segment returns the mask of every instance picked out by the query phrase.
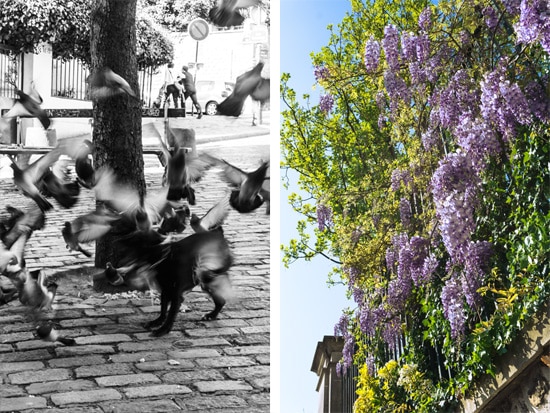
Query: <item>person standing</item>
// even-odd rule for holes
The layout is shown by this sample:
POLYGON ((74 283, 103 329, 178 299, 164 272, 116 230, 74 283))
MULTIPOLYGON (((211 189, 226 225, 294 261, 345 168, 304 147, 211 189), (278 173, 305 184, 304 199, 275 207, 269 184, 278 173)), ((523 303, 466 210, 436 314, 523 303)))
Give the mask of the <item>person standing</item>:
POLYGON ((202 110, 200 104, 198 103, 195 84, 194 79, 192 75, 188 70, 188 66, 183 66, 182 71, 183 77, 180 82, 183 84, 185 90, 183 99, 184 103, 184 107, 186 101, 188 97, 190 97, 198 112, 197 118, 200 119, 202 116, 202 110))

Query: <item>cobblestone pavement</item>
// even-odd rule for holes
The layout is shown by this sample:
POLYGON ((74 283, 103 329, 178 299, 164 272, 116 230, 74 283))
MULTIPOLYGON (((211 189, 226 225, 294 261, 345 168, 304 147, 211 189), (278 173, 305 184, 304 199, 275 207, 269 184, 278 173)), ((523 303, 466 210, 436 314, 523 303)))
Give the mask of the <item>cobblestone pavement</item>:
MULTIPOLYGON (((269 295, 270 291, 269 254, 270 221, 264 206, 250 214, 240 214, 232 209, 223 228, 235 257, 235 263, 229 272, 233 287, 233 298, 215 321, 201 321, 202 315, 214 306, 208 296, 196 289, 187 295, 172 332, 162 338, 152 338, 141 325, 157 316, 160 306, 150 296, 133 292, 106 294, 92 289, 93 259, 67 250, 61 236, 62 223, 94 208, 94 201, 89 191, 84 190, 76 206, 68 211, 56 205, 47 215, 45 228, 35 232, 27 244, 26 259, 28 268, 41 268, 59 284, 53 311, 42 314, 42 318, 51 320, 60 333, 76 339, 75 347, 41 340, 34 333, 37 322, 17 300, 0 307, 0 412, 154 412, 175 411, 208 412, 269 412, 269 295)), ((203 150, 248 170, 258 167, 260 159, 269 159, 269 135, 255 139, 254 145, 236 144, 226 141, 197 147, 199 152, 203 150)), ((212 168, 195 186, 198 204, 190 208, 200 216, 220 199, 227 187, 219 178, 220 168, 212 168)), ((0 179, 0 214, 7 205, 23 207, 30 202, 15 190, 11 179, 0 179)), ((146 157, 146 180, 149 188, 159 187, 162 173, 155 156, 146 157)))

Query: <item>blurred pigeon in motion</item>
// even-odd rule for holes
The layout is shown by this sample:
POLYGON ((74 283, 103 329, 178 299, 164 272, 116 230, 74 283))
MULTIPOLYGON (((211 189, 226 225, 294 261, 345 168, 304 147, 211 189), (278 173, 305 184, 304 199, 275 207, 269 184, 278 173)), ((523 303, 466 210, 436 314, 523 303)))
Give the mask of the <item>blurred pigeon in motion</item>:
MULTIPOLYGON (((6 247, 12 250, 14 243, 19 240, 22 235, 28 236, 29 238, 33 231, 43 228, 45 221, 45 216, 43 211, 37 206, 33 205, 22 214, 24 215, 19 215, 10 229, 2 238, 2 240, 6 247)), ((19 261, 22 256, 22 250, 18 256, 19 261)))
POLYGON ((270 97, 270 79, 260 78, 260 81, 256 87, 251 93, 250 95, 252 99, 261 103, 265 103, 269 101, 270 97))
POLYGON ((44 340, 54 342, 60 342, 67 346, 73 346, 77 343, 74 339, 67 337, 62 336, 55 330, 51 324, 45 324, 37 327, 36 330, 37 336, 44 340))
POLYGON ((43 100, 34 87, 34 82, 31 82, 30 90, 28 94, 16 88, 16 92, 19 98, 15 100, 14 104, 10 110, 4 115, 5 118, 18 117, 34 117, 38 118, 45 130, 50 126, 51 122, 45 111, 40 106, 43 102, 43 100))
POLYGON ((4 242, 0 242, 0 274, 3 274, 8 267, 8 266, 17 264, 18 260, 16 254, 8 249, 6 247, 3 243, 4 242))
POLYGON ((8 212, 9 216, 0 221, 0 239, 3 243, 5 241, 4 238, 10 231, 15 225, 18 219, 24 215, 24 211, 20 209, 8 205, 5 210, 8 212))
POLYGON ((40 193, 37 184, 39 184, 49 169, 58 159, 61 154, 60 148, 56 147, 25 168, 20 168, 12 157, 11 159, 11 166, 14 172, 14 183, 25 195, 33 199, 43 211, 47 211, 53 207, 51 203, 40 193))
POLYGON ((46 196, 52 196, 63 208, 72 208, 78 200, 78 197, 80 193, 80 186, 76 181, 72 182, 66 180, 66 174, 60 177, 53 171, 49 169, 42 178, 42 185, 43 191, 46 196))
POLYGON ((196 233, 209 231, 221 227, 229 212, 230 205, 228 196, 224 196, 224 198, 218 202, 218 203, 208 210, 206 214, 199 218, 195 213, 191 214, 190 224, 193 229, 196 233))
POLYGON ((93 99, 100 100, 109 98, 115 96, 126 94, 135 98, 136 96, 129 84, 124 78, 114 72, 110 68, 106 67, 98 70, 96 72, 90 75, 88 79, 90 90, 90 95, 93 99))
POLYGON ((250 212, 256 209, 262 205, 264 200, 260 193, 264 184, 269 166, 269 162, 264 162, 254 171, 250 172, 246 172, 222 159, 219 162, 223 169, 223 175, 228 183, 237 189, 232 191, 230 196, 229 203, 233 208, 242 213, 250 212))
POLYGON ((190 211, 188 206, 184 205, 182 207, 175 209, 172 208, 167 211, 160 224, 158 230, 159 233, 164 235, 170 233, 180 233, 184 231, 186 227, 186 220, 190 215, 190 211))
POLYGON ((243 24, 245 17, 238 10, 256 6, 260 4, 260 0, 218 0, 217 5, 209 10, 209 17, 213 24, 220 27, 225 27, 238 26, 243 24))
POLYGON ((74 234, 71 222, 66 221, 62 230, 62 235, 66 243, 66 246, 69 251, 76 251, 80 252, 86 256, 91 258, 92 253, 88 251, 81 247, 78 241, 78 237, 74 234))
POLYGON ((112 169, 105 167, 99 171, 97 180, 94 189, 97 200, 102 202, 111 209, 122 215, 128 220, 134 222, 136 229, 143 230, 148 230, 153 225, 160 222, 167 209, 172 207, 171 203, 167 200, 168 188, 163 188, 158 191, 147 194, 145 197, 140 195, 137 189, 120 182, 112 169))
POLYGON ((46 276, 44 271, 38 270, 29 271, 25 268, 24 271, 26 275, 26 279, 20 292, 20 299, 21 303, 33 309, 48 311, 52 309, 52 304, 55 297, 58 285, 53 282, 46 284, 46 276))
POLYGON ((265 85, 264 80, 261 76, 261 72, 264 66, 264 62, 260 62, 252 69, 237 77, 234 89, 230 95, 223 101, 219 104, 217 109, 219 114, 229 116, 233 116, 237 117, 241 114, 246 98, 254 92, 255 92, 256 100, 264 101, 269 98, 269 84, 267 84, 267 90, 265 85), (257 90, 258 86, 261 88, 257 90))
POLYGON ((75 162, 75 171, 77 175, 77 180, 84 188, 91 189, 95 183, 95 171, 92 164, 91 156, 95 148, 94 144, 88 139, 64 139, 61 145, 62 152, 72 158, 75 162))
POLYGON ((99 239, 111 231, 116 222, 121 220, 121 216, 103 207, 97 207, 95 211, 79 216, 70 222, 66 221, 62 229, 62 234, 67 246, 70 251, 78 251, 89 257, 92 255, 89 251, 83 249, 79 243, 88 243, 99 239))

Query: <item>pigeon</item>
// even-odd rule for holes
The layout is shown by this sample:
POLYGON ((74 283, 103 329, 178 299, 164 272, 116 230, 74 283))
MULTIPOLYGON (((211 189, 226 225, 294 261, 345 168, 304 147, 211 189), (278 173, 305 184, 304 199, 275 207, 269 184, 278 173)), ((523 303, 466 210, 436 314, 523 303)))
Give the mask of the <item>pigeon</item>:
POLYGON ((7 248, 11 250, 14 243, 23 235, 30 237, 33 231, 43 228, 45 221, 45 216, 43 211, 39 207, 34 205, 17 218, 12 228, 3 236, 2 240, 7 248))
POLYGON ((57 342, 57 341, 67 346, 73 346, 77 343, 74 339, 67 337, 62 336, 55 330, 51 324, 46 324, 37 327, 36 330, 37 335, 42 339, 48 341, 57 342))
POLYGON ((62 230, 62 234, 65 240, 68 249, 79 251, 90 257, 88 250, 85 252, 80 249, 79 243, 88 243, 99 239, 111 231, 116 222, 121 220, 121 216, 102 207, 98 207, 95 211, 82 215, 76 218, 71 222, 66 221, 62 230))
POLYGON ((136 98, 136 96, 129 84, 124 78, 114 72, 110 68, 106 67, 98 70, 96 72, 90 75, 88 79, 90 88, 90 96, 94 99, 101 100, 116 96, 127 94, 132 97, 136 98))
POLYGON ((3 274, 6 269, 11 265, 14 265, 18 263, 18 260, 16 254, 8 249, 6 247, 3 243, 4 242, 0 242, 0 274, 3 274))
POLYGON ((91 258, 92 253, 86 250, 79 245, 78 239, 75 235, 73 231, 71 222, 66 221, 62 230, 62 235, 66 243, 66 246, 69 251, 76 251, 80 252, 86 256, 91 258))
POLYGON ((190 209, 185 205, 177 209, 172 209, 167 212, 163 218, 158 229, 159 233, 164 235, 172 232, 179 233, 183 232, 186 227, 186 220, 190 215, 190 209))
POLYGON ((116 286, 120 285, 124 283, 124 280, 120 272, 109 262, 107 262, 105 272, 105 276, 108 281, 111 285, 116 286))
POLYGON ((220 161, 225 179, 233 186, 239 188, 232 191, 230 197, 229 202, 232 207, 241 213, 250 212, 256 209, 262 205, 265 200, 259 195, 265 180, 267 171, 269 167, 269 162, 264 162, 254 171, 250 172, 246 172, 222 159, 220 161))
POLYGON ((4 238, 10 231, 15 225, 18 219, 24 215, 23 211, 17 208, 7 205, 6 209, 9 215, 9 217, 0 223, 0 240, 4 243, 4 238))
POLYGON ((50 283, 46 286, 46 277, 44 271, 38 270, 28 271, 25 267, 23 270, 26 277, 22 290, 20 292, 20 299, 21 303, 34 309, 45 310, 51 310, 53 301, 58 287, 56 283, 50 283))
POLYGON ((43 211, 47 211, 53 207, 51 203, 41 194, 37 186, 49 169, 58 159, 61 154, 60 147, 56 147, 48 153, 42 156, 37 160, 25 168, 20 168, 15 162, 13 158, 10 158, 12 162, 10 166, 11 166, 14 172, 14 183, 25 195, 33 199, 43 211))
POLYGON ((75 171, 77 175, 77 180, 84 188, 91 189, 95 183, 95 171, 92 164, 91 155, 95 149, 94 143, 87 139, 82 140, 78 139, 65 139, 61 145, 63 153, 71 157, 75 162, 75 171))
POLYGON ((220 27, 225 27, 238 26, 243 24, 245 17, 238 10, 256 6, 260 4, 260 0, 218 0, 217 5, 209 10, 209 17, 213 24, 220 27))
POLYGON ((226 218, 229 212, 229 197, 226 196, 215 205, 204 215, 200 219, 194 212, 191 216, 190 222, 191 226, 195 232, 204 232, 212 230, 217 228, 221 226, 226 218))
POLYGON ((137 189, 125 184, 119 182, 114 172, 109 167, 104 167, 99 171, 94 190, 96 196, 96 200, 101 201, 111 209, 135 222, 136 226, 142 229, 147 228, 147 231, 153 225, 159 222, 167 209, 171 207, 171 203, 167 200, 168 188, 163 188, 160 190, 149 194, 145 197, 139 194, 137 189))
MULTIPOLYGON (((233 116, 237 117, 241 114, 246 98, 254 92, 257 99, 255 100, 265 100, 265 87, 261 85, 260 90, 256 91, 262 82, 261 72, 264 66, 264 62, 259 62, 254 68, 237 77, 234 89, 228 97, 218 105, 217 109, 219 114, 229 116, 233 116)), ((267 87, 267 92, 269 92, 269 87, 267 87)), ((269 99, 269 93, 266 98, 269 99)))
POLYGON ((250 95, 252 99, 261 103, 265 103, 269 101, 270 97, 270 79, 260 78, 260 81, 256 87, 251 93, 250 95))
POLYGON ((16 92, 19 97, 15 102, 11 109, 4 115, 5 118, 16 117, 34 117, 38 118, 45 130, 50 126, 51 122, 45 111, 41 108, 40 104, 43 103, 43 100, 34 87, 34 82, 31 82, 31 88, 28 94, 16 88, 16 92))
POLYGON ((49 195, 53 197, 63 207, 68 209, 74 206, 78 200, 78 196, 80 192, 80 185, 76 182, 67 182, 58 176, 50 169, 45 174, 42 179, 43 192, 48 196, 49 195))

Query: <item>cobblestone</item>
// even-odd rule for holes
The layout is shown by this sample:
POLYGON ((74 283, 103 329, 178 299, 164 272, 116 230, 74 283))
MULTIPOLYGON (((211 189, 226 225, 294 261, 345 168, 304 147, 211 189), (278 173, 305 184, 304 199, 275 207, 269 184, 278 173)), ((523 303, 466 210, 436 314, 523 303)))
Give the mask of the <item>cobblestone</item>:
MULTIPOLYGON (((235 265, 229 270, 234 296, 215 321, 205 322, 200 318, 214 307, 210 298, 198 289, 185 296, 186 311, 180 311, 172 332, 161 338, 153 338, 142 324, 158 316, 159 303, 148 298, 110 297, 92 288, 93 260, 75 252, 68 252, 60 233, 63 222, 89 211, 93 201, 91 191, 83 191, 83 199, 68 211, 57 206, 48 213, 45 229, 34 232, 27 245, 27 266, 31 269, 43 268, 59 284, 53 311, 42 314, 40 319, 51 321, 60 334, 74 338, 77 345, 70 346, 38 339, 34 331, 38 321, 17 300, 0 307, 0 412, 16 412, 81 413, 181 411, 187 412, 269 412, 269 377, 269 256, 270 220, 263 207, 249 214, 241 214, 231 209, 223 229, 235 257, 235 265)), ((199 143, 198 150, 210 153, 250 171, 269 155, 269 135, 263 140, 255 137, 248 146, 246 139, 203 145, 199 143)), ((219 179, 220 168, 213 168, 194 186, 198 203, 190 209, 200 216, 218 201, 228 186, 219 179)), ((0 216, 8 205, 24 208, 32 202, 16 191, 11 179, 0 179, 0 216)), ((146 159, 146 180, 150 187, 159 187, 162 173, 155 156, 146 159)))

